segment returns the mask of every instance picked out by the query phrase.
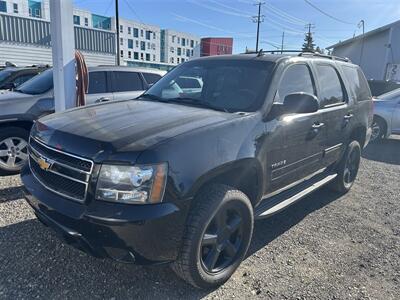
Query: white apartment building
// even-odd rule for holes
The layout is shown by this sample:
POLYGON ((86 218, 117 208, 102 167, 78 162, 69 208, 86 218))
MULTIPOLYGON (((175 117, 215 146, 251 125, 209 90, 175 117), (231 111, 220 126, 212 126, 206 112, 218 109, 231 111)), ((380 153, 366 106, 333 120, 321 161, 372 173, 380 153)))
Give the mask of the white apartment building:
MULTIPOLYGON (((161 28, 157 26, 145 24, 120 18, 119 23, 119 37, 120 57, 121 65, 133 65, 135 61, 144 63, 140 65, 152 63, 160 63, 160 46, 161 28)), ((115 18, 112 18, 112 28, 116 28, 116 22, 115 18)))
POLYGON ((175 65, 182 63, 194 57, 199 56, 199 52, 195 50, 200 47, 200 38, 194 35, 186 33, 175 31, 170 29, 166 29, 161 31, 161 62, 170 64, 175 65))
MULTIPOLYGON (((36 63, 51 64, 51 55, 49 27, 50 15, 49 0, 0 0, 0 64, 9 61, 22 65, 36 63), (43 28, 39 31, 35 30, 38 26, 43 28), (23 35, 18 35, 23 30, 23 35)), ((199 55, 200 38, 190 34, 167 29, 162 29, 157 26, 120 18, 119 25, 119 53, 121 65, 148 67, 168 70, 174 66, 199 55)), ((115 64, 116 47, 115 34, 116 22, 115 18, 94 14, 89 11, 75 8, 73 12, 73 20, 75 28, 75 45, 84 55, 89 65, 108 64, 115 64)))

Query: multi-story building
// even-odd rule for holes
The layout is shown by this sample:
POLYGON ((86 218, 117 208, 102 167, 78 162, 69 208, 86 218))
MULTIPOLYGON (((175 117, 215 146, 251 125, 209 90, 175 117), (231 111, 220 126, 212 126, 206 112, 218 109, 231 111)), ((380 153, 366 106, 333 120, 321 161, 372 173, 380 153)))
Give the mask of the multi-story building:
POLYGON ((187 33, 179 32, 173 30, 167 29, 163 29, 161 32, 161 62, 173 65, 179 64, 197 56, 198 51, 196 51, 200 44, 200 38, 196 36, 187 33))
MULTIPOLYGON (((121 65, 137 65, 144 66, 161 62, 160 61, 160 36, 161 28, 157 26, 145 24, 133 21, 132 20, 120 19, 119 22, 119 37, 120 57, 121 65)), ((112 24, 113 28, 116 28, 116 22, 115 18, 112 18, 112 24)))
MULTIPOLYGON (((119 53, 121 65, 148 67, 168 69, 189 59, 200 56, 200 40, 197 36, 168 29, 162 29, 158 26, 140 23, 132 20, 120 19, 119 24, 119 41, 115 40, 116 18, 94 14, 89 11, 75 8, 73 12, 73 21, 75 28, 75 45, 84 55, 89 65, 104 64, 115 64, 116 45, 118 41, 120 49, 119 53)), ((0 64, 9 61, 22 65, 26 65, 34 63, 51 64, 50 34, 49 30, 50 12, 49 0, 0 0, 0 64)))
POLYGON ((201 56, 210 56, 219 55, 232 54, 233 46, 233 38, 219 37, 211 37, 207 38, 202 38, 201 41, 201 56))

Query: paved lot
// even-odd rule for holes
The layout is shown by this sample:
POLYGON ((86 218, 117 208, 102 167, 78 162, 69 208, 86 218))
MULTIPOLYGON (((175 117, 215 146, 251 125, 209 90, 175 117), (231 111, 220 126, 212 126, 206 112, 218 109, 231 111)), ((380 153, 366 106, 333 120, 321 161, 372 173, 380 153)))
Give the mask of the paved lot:
POLYGON ((26 203, 21 198, 20 181, 17 175, 0 179, 0 299, 33 298, 59 299, 98 298, 114 299, 131 298, 186 298, 234 298, 309 299, 400 299, 400 139, 392 139, 381 144, 368 147, 364 155, 358 181, 351 192, 344 196, 338 196, 325 190, 319 191, 287 210, 270 218, 256 223, 255 231, 248 257, 230 281, 220 288, 211 292, 197 291, 179 280, 167 267, 143 267, 120 264, 107 260, 94 259, 61 243, 51 232, 37 221, 26 203))

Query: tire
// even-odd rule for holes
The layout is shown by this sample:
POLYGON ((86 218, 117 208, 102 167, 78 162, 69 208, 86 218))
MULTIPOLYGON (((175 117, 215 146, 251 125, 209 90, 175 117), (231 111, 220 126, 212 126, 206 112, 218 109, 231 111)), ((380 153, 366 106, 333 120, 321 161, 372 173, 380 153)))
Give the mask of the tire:
POLYGON ((385 121, 379 117, 377 117, 375 116, 373 120, 371 142, 374 143, 380 142, 385 136, 386 130, 386 126, 387 128, 385 121))
POLYGON ((171 266, 175 273, 181 278, 195 287, 205 289, 215 288, 227 281, 239 266, 246 254, 252 237, 254 220, 251 202, 245 194, 226 185, 217 184, 209 186, 197 196, 189 214, 183 239, 181 250, 176 261, 171 266))
POLYGON ((23 128, 15 127, 0 128, 0 175, 8 175, 15 174, 19 173, 26 161, 28 157, 28 148, 29 132, 23 128))
POLYGON ((338 175, 335 179, 329 186, 332 190, 341 193, 346 193, 350 190, 354 183, 356 179, 358 172, 361 159, 361 147, 358 141, 352 141, 348 146, 346 151, 342 159, 339 163, 337 169, 337 173, 338 175))

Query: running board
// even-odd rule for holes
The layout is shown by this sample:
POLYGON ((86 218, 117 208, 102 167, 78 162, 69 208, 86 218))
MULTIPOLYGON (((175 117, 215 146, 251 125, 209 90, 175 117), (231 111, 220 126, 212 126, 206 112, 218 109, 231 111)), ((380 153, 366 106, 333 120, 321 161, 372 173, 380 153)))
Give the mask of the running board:
POLYGON ((255 212, 255 219, 260 219, 268 217, 276 213, 293 204, 336 178, 338 174, 330 174, 322 173, 308 180, 307 180, 288 190, 280 193, 275 196, 262 200, 260 204, 256 207, 255 212))

